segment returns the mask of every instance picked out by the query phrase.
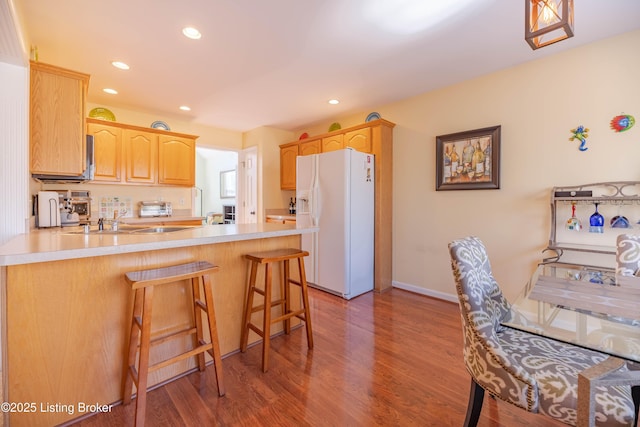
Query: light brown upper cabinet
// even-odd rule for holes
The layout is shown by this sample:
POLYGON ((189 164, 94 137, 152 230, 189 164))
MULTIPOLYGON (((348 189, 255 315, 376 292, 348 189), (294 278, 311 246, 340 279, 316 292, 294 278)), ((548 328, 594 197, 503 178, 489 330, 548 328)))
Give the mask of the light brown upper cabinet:
POLYGON ((126 184, 150 184, 192 187, 195 183, 195 152, 197 136, 129 125, 120 123, 88 118, 87 123, 87 132, 94 136, 95 156, 95 182, 110 182, 126 184))
POLYGON ((367 127, 347 132, 344 135, 344 141, 345 147, 349 147, 353 148, 358 151, 369 153, 371 152, 371 128, 367 127))
POLYGON ((94 136, 94 156, 95 160, 94 181, 109 182, 121 182, 122 158, 122 128, 111 126, 95 122, 90 122, 87 118, 87 133, 94 136))
POLYGON ((280 160, 281 166, 280 170, 281 174, 280 175, 281 189, 286 190, 295 190, 296 184, 296 158, 298 155, 298 145, 297 143, 293 145, 281 146, 280 153, 280 160))
POLYGON ((339 150, 344 148, 344 136, 341 132, 340 134, 328 136, 322 138, 322 144, 321 151, 324 152, 339 150))
POLYGON ((280 160, 281 190, 295 190, 296 180, 296 156, 308 155, 333 151, 346 148, 352 148, 358 151, 377 155, 378 150, 374 149, 375 143, 382 144, 391 144, 385 140, 378 141, 378 135, 383 135, 378 131, 381 126, 386 127, 393 128, 394 124, 382 119, 323 135, 316 136, 313 140, 300 140, 280 145, 280 160))
POLYGON ((163 184, 187 186, 192 187, 195 183, 195 140, 187 138, 167 135, 159 135, 158 180, 158 184, 163 184))
POLYGON ((89 75, 80 73, 50 65, 31 61, 30 66, 30 170, 32 174, 42 174, 72 176, 81 176, 86 167, 85 108, 89 75))
POLYGON ((297 154, 302 156, 307 155, 316 154, 321 152, 321 140, 311 140, 313 141, 301 142, 299 145, 299 150, 298 148, 299 154, 297 154))
POLYGON ((125 181, 128 183, 156 183, 156 177, 158 137, 155 133, 133 129, 125 129, 123 132, 123 139, 125 155, 125 181))

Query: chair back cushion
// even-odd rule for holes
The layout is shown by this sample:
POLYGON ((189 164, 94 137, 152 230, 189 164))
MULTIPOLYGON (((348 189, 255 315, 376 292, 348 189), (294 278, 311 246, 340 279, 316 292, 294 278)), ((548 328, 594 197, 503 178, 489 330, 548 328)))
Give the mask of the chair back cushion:
POLYGON ((621 234, 617 236, 616 257, 616 275, 623 276, 629 276, 640 275, 640 235, 626 234, 621 234))
POLYGON ((496 334, 503 329, 500 323, 504 316, 509 315, 510 307, 492 274, 490 263, 483 243, 476 237, 467 237, 450 243, 449 248, 453 273, 461 312, 464 341, 464 360, 467 369, 475 381, 491 394, 531 411, 537 411, 537 392, 535 379, 530 375, 503 350, 496 334))

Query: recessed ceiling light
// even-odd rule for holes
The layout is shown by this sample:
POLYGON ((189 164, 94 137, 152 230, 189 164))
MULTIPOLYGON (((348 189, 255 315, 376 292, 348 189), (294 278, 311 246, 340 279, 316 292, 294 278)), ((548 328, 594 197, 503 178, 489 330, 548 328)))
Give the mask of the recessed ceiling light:
POLYGON ((191 108, 187 106, 183 105, 184 106, 180 106, 179 109, 185 111, 191 111, 191 108))
POLYGON ((114 89, 109 88, 105 88, 102 90, 106 93, 116 95, 114 94, 118 94, 118 91, 114 89))
POLYGON ((128 70, 130 69, 129 65, 123 62, 119 61, 113 61, 112 64, 115 67, 124 70, 128 70))
POLYGON ((195 28, 191 27, 184 27, 182 31, 185 36, 191 39, 192 39, 196 40, 201 38, 202 36, 200 32, 195 28))
POLYGON ((337 99, 331 99, 327 102, 332 105, 336 105, 339 104, 340 101, 337 99))

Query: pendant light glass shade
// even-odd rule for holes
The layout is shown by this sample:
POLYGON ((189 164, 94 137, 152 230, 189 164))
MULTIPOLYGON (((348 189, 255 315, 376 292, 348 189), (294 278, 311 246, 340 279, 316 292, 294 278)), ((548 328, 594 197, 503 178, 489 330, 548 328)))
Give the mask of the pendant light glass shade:
POLYGON ((527 42, 534 50, 557 42, 568 38, 573 37, 574 15, 573 0, 525 0, 526 7, 525 20, 525 38, 527 42))

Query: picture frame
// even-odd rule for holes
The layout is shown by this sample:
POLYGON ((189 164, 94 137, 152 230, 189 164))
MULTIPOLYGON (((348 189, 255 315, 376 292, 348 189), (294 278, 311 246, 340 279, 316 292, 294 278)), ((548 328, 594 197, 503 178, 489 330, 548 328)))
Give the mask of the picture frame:
POLYGON ((227 170, 220 172, 220 198, 236 198, 236 170, 227 170))
POLYGON ((436 191, 452 190, 500 189, 500 160, 501 126, 497 125, 485 128, 437 136, 436 141, 436 191))

